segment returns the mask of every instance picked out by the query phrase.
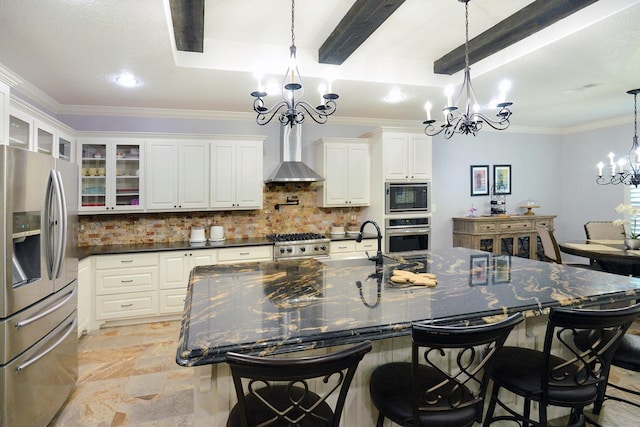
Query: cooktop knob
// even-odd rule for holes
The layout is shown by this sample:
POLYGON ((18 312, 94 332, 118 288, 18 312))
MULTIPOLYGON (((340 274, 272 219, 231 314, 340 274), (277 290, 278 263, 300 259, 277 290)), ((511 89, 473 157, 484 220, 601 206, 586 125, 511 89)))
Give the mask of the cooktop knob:
POLYGON ((306 248, 305 247, 301 247, 300 250, 301 252, 305 252, 306 250, 306 248))
POLYGON ((286 248, 286 250, 288 253, 292 253, 293 251, 294 250, 290 247, 286 248))
POLYGON ((280 250, 279 250, 281 254, 284 254, 285 253, 285 249, 284 248, 280 248, 280 250))

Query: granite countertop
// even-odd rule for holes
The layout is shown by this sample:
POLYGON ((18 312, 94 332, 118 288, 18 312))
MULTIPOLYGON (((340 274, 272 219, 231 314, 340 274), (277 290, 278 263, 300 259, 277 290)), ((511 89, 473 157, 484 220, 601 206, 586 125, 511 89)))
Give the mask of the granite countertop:
POLYGON ((228 350, 263 355, 284 353, 410 334, 411 322, 423 320, 446 322, 489 321, 500 315, 516 312, 531 316, 547 312, 550 306, 590 306, 617 301, 631 300, 640 296, 640 279, 509 256, 499 256, 464 248, 451 248, 431 251, 424 256, 408 259, 385 259, 384 271, 376 273, 374 264, 367 260, 332 260, 324 263, 313 259, 277 261, 197 267, 191 272, 176 359, 179 365, 192 366, 223 362, 228 350), (438 284, 434 288, 392 284, 389 280, 392 270, 397 268, 418 272, 430 272, 437 274, 438 284))
MULTIPOLYGON (((249 246, 256 246, 273 245, 273 242, 264 237, 259 237, 255 238, 229 239, 217 242, 191 243, 188 241, 138 244, 101 245, 78 247, 78 255, 79 259, 83 259, 89 256, 98 255, 109 255, 131 253, 138 253, 164 251, 193 250, 249 246)), ((350 240, 354 240, 358 235, 348 234, 342 235, 331 235, 327 236, 333 241, 350 240)), ((375 239, 377 235, 369 233, 364 233, 363 239, 375 239)))

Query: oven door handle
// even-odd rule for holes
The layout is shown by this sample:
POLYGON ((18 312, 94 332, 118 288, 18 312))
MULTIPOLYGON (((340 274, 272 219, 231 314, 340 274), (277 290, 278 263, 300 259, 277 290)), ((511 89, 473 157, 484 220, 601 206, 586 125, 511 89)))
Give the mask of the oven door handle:
POLYGON ((392 235, 397 234, 395 235, 404 234, 426 234, 430 232, 430 228, 409 228, 389 229, 390 228, 386 229, 386 234, 388 235, 392 235))

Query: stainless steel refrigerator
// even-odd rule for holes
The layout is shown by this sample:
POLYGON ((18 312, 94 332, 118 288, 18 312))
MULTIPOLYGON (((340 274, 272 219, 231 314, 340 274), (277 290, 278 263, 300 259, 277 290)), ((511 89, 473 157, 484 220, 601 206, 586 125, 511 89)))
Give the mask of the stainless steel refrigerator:
POLYGON ((78 166, 46 155, 0 145, 0 194, 1 210, 0 239, 2 283, 0 297, 0 426, 46 426, 62 406, 72 390, 77 379, 77 193, 78 166))

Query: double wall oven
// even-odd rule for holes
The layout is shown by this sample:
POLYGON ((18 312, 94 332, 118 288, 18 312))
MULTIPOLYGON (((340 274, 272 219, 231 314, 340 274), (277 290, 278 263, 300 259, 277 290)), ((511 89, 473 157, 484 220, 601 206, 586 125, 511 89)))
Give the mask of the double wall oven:
POLYGON ((421 182, 386 182, 385 187, 385 245, 386 253, 392 255, 411 255, 430 249, 431 227, 430 221, 431 217, 431 184, 428 180, 421 182))

